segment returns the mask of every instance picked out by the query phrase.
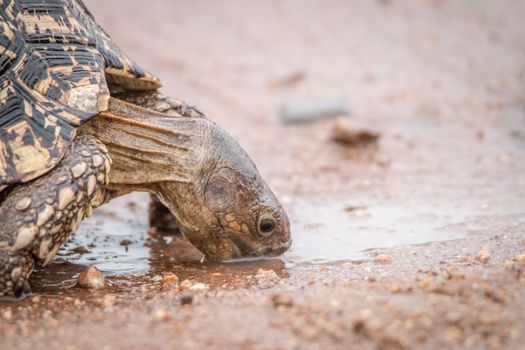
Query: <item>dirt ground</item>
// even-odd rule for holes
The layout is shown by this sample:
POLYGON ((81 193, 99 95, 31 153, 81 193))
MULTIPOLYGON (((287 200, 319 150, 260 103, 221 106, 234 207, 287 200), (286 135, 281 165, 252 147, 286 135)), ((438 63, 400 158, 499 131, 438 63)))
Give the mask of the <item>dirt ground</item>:
MULTIPOLYGON (((98 258, 72 259, 64 251, 56 263, 35 273, 30 282, 35 295, 18 303, 0 303, 0 349, 196 349, 200 348, 257 349, 397 349, 420 348, 519 349, 525 347, 525 56, 525 1, 411 1, 191 1, 85 0, 98 21, 125 51, 162 79, 164 93, 189 101, 238 139, 251 156, 291 217, 294 246, 283 258, 233 264, 195 263, 199 258, 177 238, 161 239, 143 229, 128 249, 146 246, 146 269, 122 273, 107 264, 106 288, 93 291, 72 286, 82 265, 97 263, 98 258), (382 134, 377 145, 359 149, 346 147, 331 140, 333 119, 298 125, 283 124, 278 117, 282 104, 303 98, 338 98, 345 102, 354 117, 382 134), (178 276, 180 287, 170 284, 170 272, 178 276)), ((95 211, 94 222, 119 221, 144 225, 148 196, 136 195, 95 211)), ((84 231, 90 238, 105 232, 91 231, 89 224, 84 231)))

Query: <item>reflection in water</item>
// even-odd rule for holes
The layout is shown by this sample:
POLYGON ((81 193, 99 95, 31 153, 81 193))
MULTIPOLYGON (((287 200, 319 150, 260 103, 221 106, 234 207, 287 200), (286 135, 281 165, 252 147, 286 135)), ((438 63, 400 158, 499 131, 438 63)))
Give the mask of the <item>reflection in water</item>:
POLYGON ((181 281, 185 279, 208 284, 212 287, 247 287, 254 283, 252 278, 260 268, 273 270, 280 277, 286 277, 295 264, 329 263, 362 260, 367 250, 374 248, 452 239, 489 229, 495 231, 510 222, 525 222, 523 215, 510 217, 509 210, 497 212, 492 210, 491 215, 475 216, 476 208, 470 202, 454 207, 430 205, 421 205, 420 201, 397 203, 386 203, 371 205, 356 205, 348 209, 348 204, 332 200, 328 203, 296 202, 290 210, 294 242, 290 251, 281 259, 249 259, 220 263, 208 261, 192 245, 176 233, 159 231, 148 233, 147 214, 148 195, 134 194, 119 199, 96 211, 94 216, 83 223, 78 231, 61 250, 53 265, 37 270, 32 277, 31 284, 35 292, 54 294, 78 292, 78 288, 71 288, 83 266, 94 265, 106 274, 110 290, 124 292, 135 286, 151 283, 151 277, 169 272, 177 274, 181 281))
POLYGON ((43 295, 61 295, 75 297, 94 297, 109 293, 133 293, 134 289, 146 284, 151 285, 152 276, 168 273, 175 273, 180 280, 189 279, 194 282, 206 283, 212 288, 241 288, 248 287, 254 283, 252 278, 260 268, 273 270, 280 278, 288 277, 284 261, 278 258, 241 260, 219 263, 203 259, 203 254, 176 232, 157 230, 148 230, 145 209, 145 205, 140 206, 136 203, 130 205, 129 198, 114 201, 109 207, 97 211, 93 217, 83 222, 79 230, 62 248, 52 264, 44 268, 37 267, 31 278, 33 292, 43 295), (103 291, 84 290, 75 286, 77 276, 86 265, 93 265, 105 273, 107 285, 103 291), (128 219, 115 213, 132 213, 128 219))

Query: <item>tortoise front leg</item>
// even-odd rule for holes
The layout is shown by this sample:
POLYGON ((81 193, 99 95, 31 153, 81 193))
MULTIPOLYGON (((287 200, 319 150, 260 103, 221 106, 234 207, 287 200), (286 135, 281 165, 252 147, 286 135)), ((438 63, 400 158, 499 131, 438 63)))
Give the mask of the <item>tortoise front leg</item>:
POLYGON ((160 202, 155 195, 151 194, 151 201, 149 207, 149 222, 150 226, 166 230, 173 231, 177 230, 178 228, 177 220, 176 219, 169 209, 160 202))
POLYGON ((105 147, 92 136, 82 135, 77 137, 57 166, 52 170, 33 181, 5 190, 10 191, 0 206, 0 296, 12 296, 19 297, 30 293, 28 281, 35 260, 45 265, 51 262, 60 247, 77 228, 83 219, 91 214, 92 208, 101 204, 104 200, 105 192, 104 187, 107 183, 110 166, 110 160, 105 147))

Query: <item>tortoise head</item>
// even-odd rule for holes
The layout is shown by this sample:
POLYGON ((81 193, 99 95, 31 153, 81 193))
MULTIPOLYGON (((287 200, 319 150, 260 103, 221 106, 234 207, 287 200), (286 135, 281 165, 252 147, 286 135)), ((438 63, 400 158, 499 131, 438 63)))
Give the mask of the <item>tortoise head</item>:
POLYGON ((190 241, 197 248, 212 260, 223 260, 242 257, 257 256, 276 256, 286 251, 291 245, 290 227, 288 218, 280 203, 262 178, 255 165, 243 149, 230 135, 208 120, 202 119, 197 121, 200 137, 194 140, 192 153, 194 162, 188 175, 188 181, 175 183, 168 182, 160 183, 159 198, 170 209, 177 219, 181 231, 190 241))

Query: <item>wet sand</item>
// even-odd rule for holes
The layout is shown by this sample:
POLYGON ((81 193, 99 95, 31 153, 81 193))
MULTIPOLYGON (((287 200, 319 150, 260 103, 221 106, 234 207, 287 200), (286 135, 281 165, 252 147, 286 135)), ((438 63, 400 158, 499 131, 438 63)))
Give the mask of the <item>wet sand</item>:
POLYGON ((34 296, 18 303, 0 303, 0 349, 64 348, 68 349, 219 348, 268 349, 341 348, 459 348, 516 349, 525 346, 525 230, 525 34, 523 27, 525 3, 517 1, 424 1, 410 4, 398 1, 336 1, 194 2, 156 1, 146 7, 143 2, 89 0, 87 5, 116 42, 141 64, 162 78, 165 93, 191 102, 238 139, 248 151, 291 217, 294 242, 292 249, 280 259, 219 264, 201 260, 201 255, 175 234, 148 231, 146 214, 148 195, 134 194, 96 210, 50 266, 35 272, 31 280, 34 296), (382 134, 378 144, 363 148, 350 148, 331 141, 333 119, 298 125, 284 125, 277 115, 283 103, 304 98, 339 98, 347 104, 354 117, 382 134), (107 286, 97 292, 73 286, 84 265, 95 265, 105 273, 107 286), (162 282, 168 272, 188 281, 179 289, 162 282))

